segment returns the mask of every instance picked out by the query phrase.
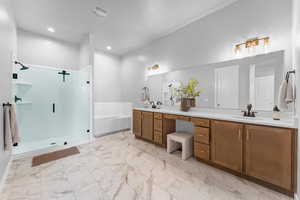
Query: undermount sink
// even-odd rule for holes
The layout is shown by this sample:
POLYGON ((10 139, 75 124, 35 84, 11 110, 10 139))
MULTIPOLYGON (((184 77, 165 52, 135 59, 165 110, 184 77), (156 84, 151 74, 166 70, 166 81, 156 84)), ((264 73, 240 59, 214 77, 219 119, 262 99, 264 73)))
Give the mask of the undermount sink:
POLYGON ((263 120, 261 118, 257 117, 252 117, 238 116, 234 115, 236 116, 231 116, 236 119, 250 120, 263 120))

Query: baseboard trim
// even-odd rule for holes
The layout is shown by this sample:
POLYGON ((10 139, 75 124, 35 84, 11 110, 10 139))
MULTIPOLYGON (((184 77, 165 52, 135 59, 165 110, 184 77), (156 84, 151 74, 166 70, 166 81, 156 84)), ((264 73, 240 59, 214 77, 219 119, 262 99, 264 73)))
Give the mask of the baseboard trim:
POLYGON ((12 156, 10 156, 10 158, 5 170, 4 174, 2 178, 2 180, 0 180, 0 194, 3 192, 6 180, 8 176, 10 169, 12 161, 12 156))
POLYGON ((109 132, 102 134, 100 134, 96 135, 98 134, 94 134, 92 135, 96 138, 98 138, 110 135, 115 134, 122 132, 132 130, 129 128, 125 128, 127 129, 122 129, 117 131, 109 132))

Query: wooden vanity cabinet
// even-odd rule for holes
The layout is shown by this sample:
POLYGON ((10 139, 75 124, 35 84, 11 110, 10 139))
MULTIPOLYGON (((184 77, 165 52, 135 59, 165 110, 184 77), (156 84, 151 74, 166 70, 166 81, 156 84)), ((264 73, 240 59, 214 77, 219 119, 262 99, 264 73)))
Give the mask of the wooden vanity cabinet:
POLYGON ((153 126, 154 122, 154 114, 151 112, 142 112, 142 138, 147 139, 145 140, 153 141, 154 135, 154 130, 153 126))
POLYGON ((132 131, 135 136, 146 140, 156 144, 160 146, 166 147, 167 141, 167 134, 172 133, 176 131, 176 124, 175 120, 172 120, 164 118, 162 113, 150 112, 135 110, 133 110, 133 125, 132 131))
POLYGON ((154 130, 160 132, 162 132, 163 124, 163 120, 162 119, 158 119, 154 118, 154 130))
POLYGON ((216 164, 221 166, 241 173, 243 165, 243 125, 239 123, 228 122, 220 121, 212 121, 211 128, 211 161, 216 164))
POLYGON ((273 184, 291 191, 293 190, 293 179, 292 181, 293 173, 293 140, 293 130, 289 129, 269 127, 252 125, 246 125, 245 128, 246 135, 245 140, 245 173, 247 176, 254 177, 263 181, 273 184))
POLYGON ((198 118, 192 117, 191 120, 194 124, 194 156, 198 159, 205 161, 209 161, 210 159, 210 121, 207 119, 198 118))
POLYGON ((163 123, 162 114, 160 113, 154 113, 154 136, 153 141, 154 143, 159 145, 163 145, 163 123))
POLYGON ((167 141, 167 135, 176 131, 176 120, 184 120, 194 122, 194 157, 211 165, 225 169, 233 173, 289 195, 293 194, 295 186, 295 151, 295 139, 296 129, 291 129, 257 125, 253 125, 242 123, 218 120, 206 119, 201 118, 159 113, 133 110, 133 132, 137 138, 141 138, 161 146, 166 147, 167 141))
POLYGON ((132 128, 133 126, 132 130, 134 135, 141 137, 142 135, 142 112, 137 110, 133 110, 133 121, 132 128))
POLYGON ((196 126, 194 126, 194 142, 197 142, 205 144, 210 145, 210 129, 208 128, 196 126))

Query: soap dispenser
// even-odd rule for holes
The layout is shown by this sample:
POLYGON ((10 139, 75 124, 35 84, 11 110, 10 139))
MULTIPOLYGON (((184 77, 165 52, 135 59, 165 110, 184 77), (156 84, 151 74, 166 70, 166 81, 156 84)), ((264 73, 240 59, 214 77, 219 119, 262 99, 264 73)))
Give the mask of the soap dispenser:
POLYGON ((280 111, 277 105, 275 105, 273 109, 273 115, 272 113, 273 120, 280 120, 280 111))

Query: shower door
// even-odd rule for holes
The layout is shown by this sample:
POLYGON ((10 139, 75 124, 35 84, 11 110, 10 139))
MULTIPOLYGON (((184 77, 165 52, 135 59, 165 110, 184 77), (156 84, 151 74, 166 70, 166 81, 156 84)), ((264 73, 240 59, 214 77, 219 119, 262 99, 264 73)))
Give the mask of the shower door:
POLYGON ((52 104, 55 102, 56 97, 58 94, 57 86, 58 82, 58 78, 54 71, 44 68, 35 68, 31 67, 28 71, 22 71, 18 72, 19 78, 15 83, 16 87, 16 96, 22 98, 22 102, 17 102, 17 111, 18 121, 20 125, 20 131, 22 140, 20 144, 26 144, 39 142, 44 141, 55 136, 56 135, 55 116, 53 112, 52 104), (22 83, 32 84, 30 86, 22 85, 22 83))
POLYGON ((20 144, 18 153, 34 150, 37 148, 44 148, 50 145, 69 143, 89 138, 89 85, 86 83, 89 78, 84 71, 67 71, 71 74, 65 76, 65 82, 63 79, 63 75, 59 74, 62 70, 51 68, 29 66, 29 69, 24 71, 17 71, 18 75, 18 79, 14 81, 14 95, 22 98, 22 102, 17 102, 17 115, 20 126, 20 131, 22 140, 20 144))

